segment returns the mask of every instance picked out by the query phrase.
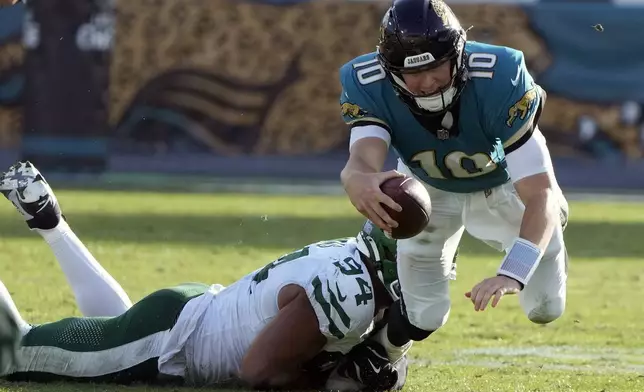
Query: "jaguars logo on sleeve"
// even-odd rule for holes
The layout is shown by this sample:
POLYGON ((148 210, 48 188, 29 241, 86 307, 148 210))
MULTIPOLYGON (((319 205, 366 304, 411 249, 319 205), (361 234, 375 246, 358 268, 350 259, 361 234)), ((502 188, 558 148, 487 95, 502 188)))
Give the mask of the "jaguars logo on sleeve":
POLYGON ((506 154, 517 149, 530 138, 537 123, 542 103, 542 90, 535 82, 527 70, 523 55, 520 51, 512 50, 504 57, 499 59, 498 67, 499 71, 491 81, 494 85, 494 92, 496 96, 505 98, 494 102, 494 112, 498 113, 491 124, 493 132, 501 141, 506 154))
POLYGON ((540 113, 541 97, 541 91, 539 86, 532 82, 528 89, 525 90, 519 89, 516 95, 521 94, 519 98, 512 102, 506 110, 505 125, 506 131, 502 132, 507 136, 501 140, 506 154, 517 149, 527 141, 531 136, 538 120, 538 113, 540 113))
POLYGON ((536 85, 532 85, 534 86, 529 90, 517 101, 512 105, 508 111, 508 117, 506 123, 507 127, 512 127, 514 123, 517 119, 524 121, 533 110, 538 102, 538 91, 536 85))
POLYGON ((389 130, 389 127, 383 115, 381 115, 378 102, 382 101, 379 94, 380 85, 385 79, 385 73, 374 54, 369 54, 361 56, 342 66, 340 70, 340 79, 342 87, 342 92, 340 98, 341 114, 345 123, 352 127, 367 125, 377 125, 389 130))
POLYGON ((349 118, 353 120, 357 120, 363 118, 369 114, 357 105, 349 102, 345 102, 341 104, 341 113, 344 118, 349 118))

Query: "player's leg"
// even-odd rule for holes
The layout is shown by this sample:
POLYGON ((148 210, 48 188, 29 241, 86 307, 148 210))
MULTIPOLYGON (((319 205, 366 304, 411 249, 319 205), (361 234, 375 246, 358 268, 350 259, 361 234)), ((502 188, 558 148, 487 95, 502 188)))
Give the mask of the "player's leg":
POLYGON ((519 295, 520 303, 525 313, 532 322, 539 324, 547 324, 562 316, 565 310, 566 300, 568 257, 563 237, 562 227, 557 227, 544 255, 530 280, 519 295))
POLYGON ((11 316, 15 321, 20 330, 22 335, 26 334, 30 328, 30 324, 23 319, 18 309, 9 292, 3 282, 0 281, 0 303, 3 307, 11 316))
MULTIPOLYGON (((519 295, 521 305, 528 318, 535 323, 544 324, 555 320, 563 314, 566 302, 567 254, 563 234, 563 229, 567 223, 568 207, 564 197, 560 194, 561 216, 561 224, 557 226, 540 262, 531 279, 519 295)), ((465 213, 465 225, 469 233, 499 250, 506 250, 510 248, 519 233, 525 207, 516 192, 512 184, 507 184, 487 192, 481 192, 468 196, 468 201, 465 213)))
MULTIPOLYGON (((425 230, 414 238, 398 241, 398 271, 402 295, 402 300, 407 319, 416 330, 414 334, 408 334, 412 340, 421 340, 446 323, 450 310, 449 281, 453 273, 455 255, 464 230, 462 223, 462 213, 464 196, 442 191, 426 185, 432 202, 432 207, 430 223, 425 230)), ((412 177, 411 171, 399 162, 398 170, 412 177)))
POLYGON ((29 332, 23 337, 21 346, 18 351, 18 361, 9 374, 5 375, 8 381, 31 381, 40 382, 63 381, 119 383, 125 384, 133 382, 158 382, 159 376, 157 360, 164 352, 169 333, 188 301, 208 291, 208 286, 200 284, 186 284, 174 288, 159 290, 143 298, 119 317, 69 318, 51 323, 33 326, 29 332))
POLYGON ((3 283, 0 281, 0 374, 9 371, 16 363, 17 352, 21 338, 30 329, 30 325, 22 318, 10 294, 3 283))
POLYGON ((564 239, 564 231, 567 224, 568 214, 568 204, 562 194, 560 198, 561 210, 561 227, 558 224, 538 266, 530 280, 519 295, 520 304, 528 317, 532 322, 540 324, 547 324, 562 316, 565 310, 567 291, 568 255, 564 239))
POLYGON ((40 234, 51 248, 75 295, 79 309, 86 316, 117 316, 126 311, 131 305, 131 301, 121 286, 98 262, 73 232, 63 217, 55 195, 39 171, 30 162, 18 162, 0 177, 0 190, 14 205, 26 220, 29 227, 40 234))

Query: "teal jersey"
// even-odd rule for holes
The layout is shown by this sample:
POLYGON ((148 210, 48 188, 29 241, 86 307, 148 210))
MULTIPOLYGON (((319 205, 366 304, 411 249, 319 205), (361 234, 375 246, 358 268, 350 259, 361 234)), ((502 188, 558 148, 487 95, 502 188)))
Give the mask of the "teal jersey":
POLYGON ((505 155, 517 148, 530 138, 540 112, 543 92, 526 69, 523 53, 510 48, 469 41, 466 45, 468 79, 457 104, 450 110, 452 123, 448 138, 443 129, 442 116, 431 117, 415 115, 397 96, 389 79, 379 63, 375 52, 360 56, 344 65, 340 70, 340 77, 343 89, 340 100, 343 120, 352 127, 371 124, 379 125, 390 133, 392 146, 401 160, 421 179, 433 187, 451 192, 468 193, 490 189, 505 183, 510 179, 505 160, 505 155))

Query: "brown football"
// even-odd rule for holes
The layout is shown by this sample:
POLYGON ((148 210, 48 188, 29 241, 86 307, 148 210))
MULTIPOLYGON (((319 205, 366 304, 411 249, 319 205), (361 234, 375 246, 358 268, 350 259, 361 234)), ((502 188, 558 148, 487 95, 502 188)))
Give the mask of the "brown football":
POLYGON ((383 206, 392 219, 398 222, 398 227, 393 229, 391 235, 395 239, 405 239, 413 237, 420 233, 427 226, 431 212, 431 203, 429 195, 426 189, 421 182, 411 177, 396 177, 388 180, 382 183, 380 187, 382 191, 390 197, 403 208, 401 212, 395 211, 384 205, 383 206))

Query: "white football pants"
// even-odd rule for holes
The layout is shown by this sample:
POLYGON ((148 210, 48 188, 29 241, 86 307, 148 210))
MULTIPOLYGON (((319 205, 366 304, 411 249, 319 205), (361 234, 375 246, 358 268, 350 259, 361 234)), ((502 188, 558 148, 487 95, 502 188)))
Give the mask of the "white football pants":
MULTIPOLYGON (((398 241, 398 273, 408 318, 411 324, 425 331, 434 331, 446 323, 450 310, 449 283, 455 254, 465 229, 474 237, 501 251, 508 250, 518 236, 525 207, 518 196, 512 183, 508 183, 488 191, 465 194, 447 192, 434 188, 423 182, 431 198, 432 208, 429 225, 422 233, 410 239, 398 241)), ((566 299, 567 257, 561 225, 557 225, 552 238, 539 265, 528 283, 519 294, 520 303, 527 317, 535 323, 542 324, 548 323, 560 317, 564 311, 566 299)), ((413 176, 409 168, 399 161, 397 170, 408 176, 413 176)), ((567 201, 561 194, 562 210, 568 211, 567 201)), ((490 277, 497 271, 490 271, 490 277)))

